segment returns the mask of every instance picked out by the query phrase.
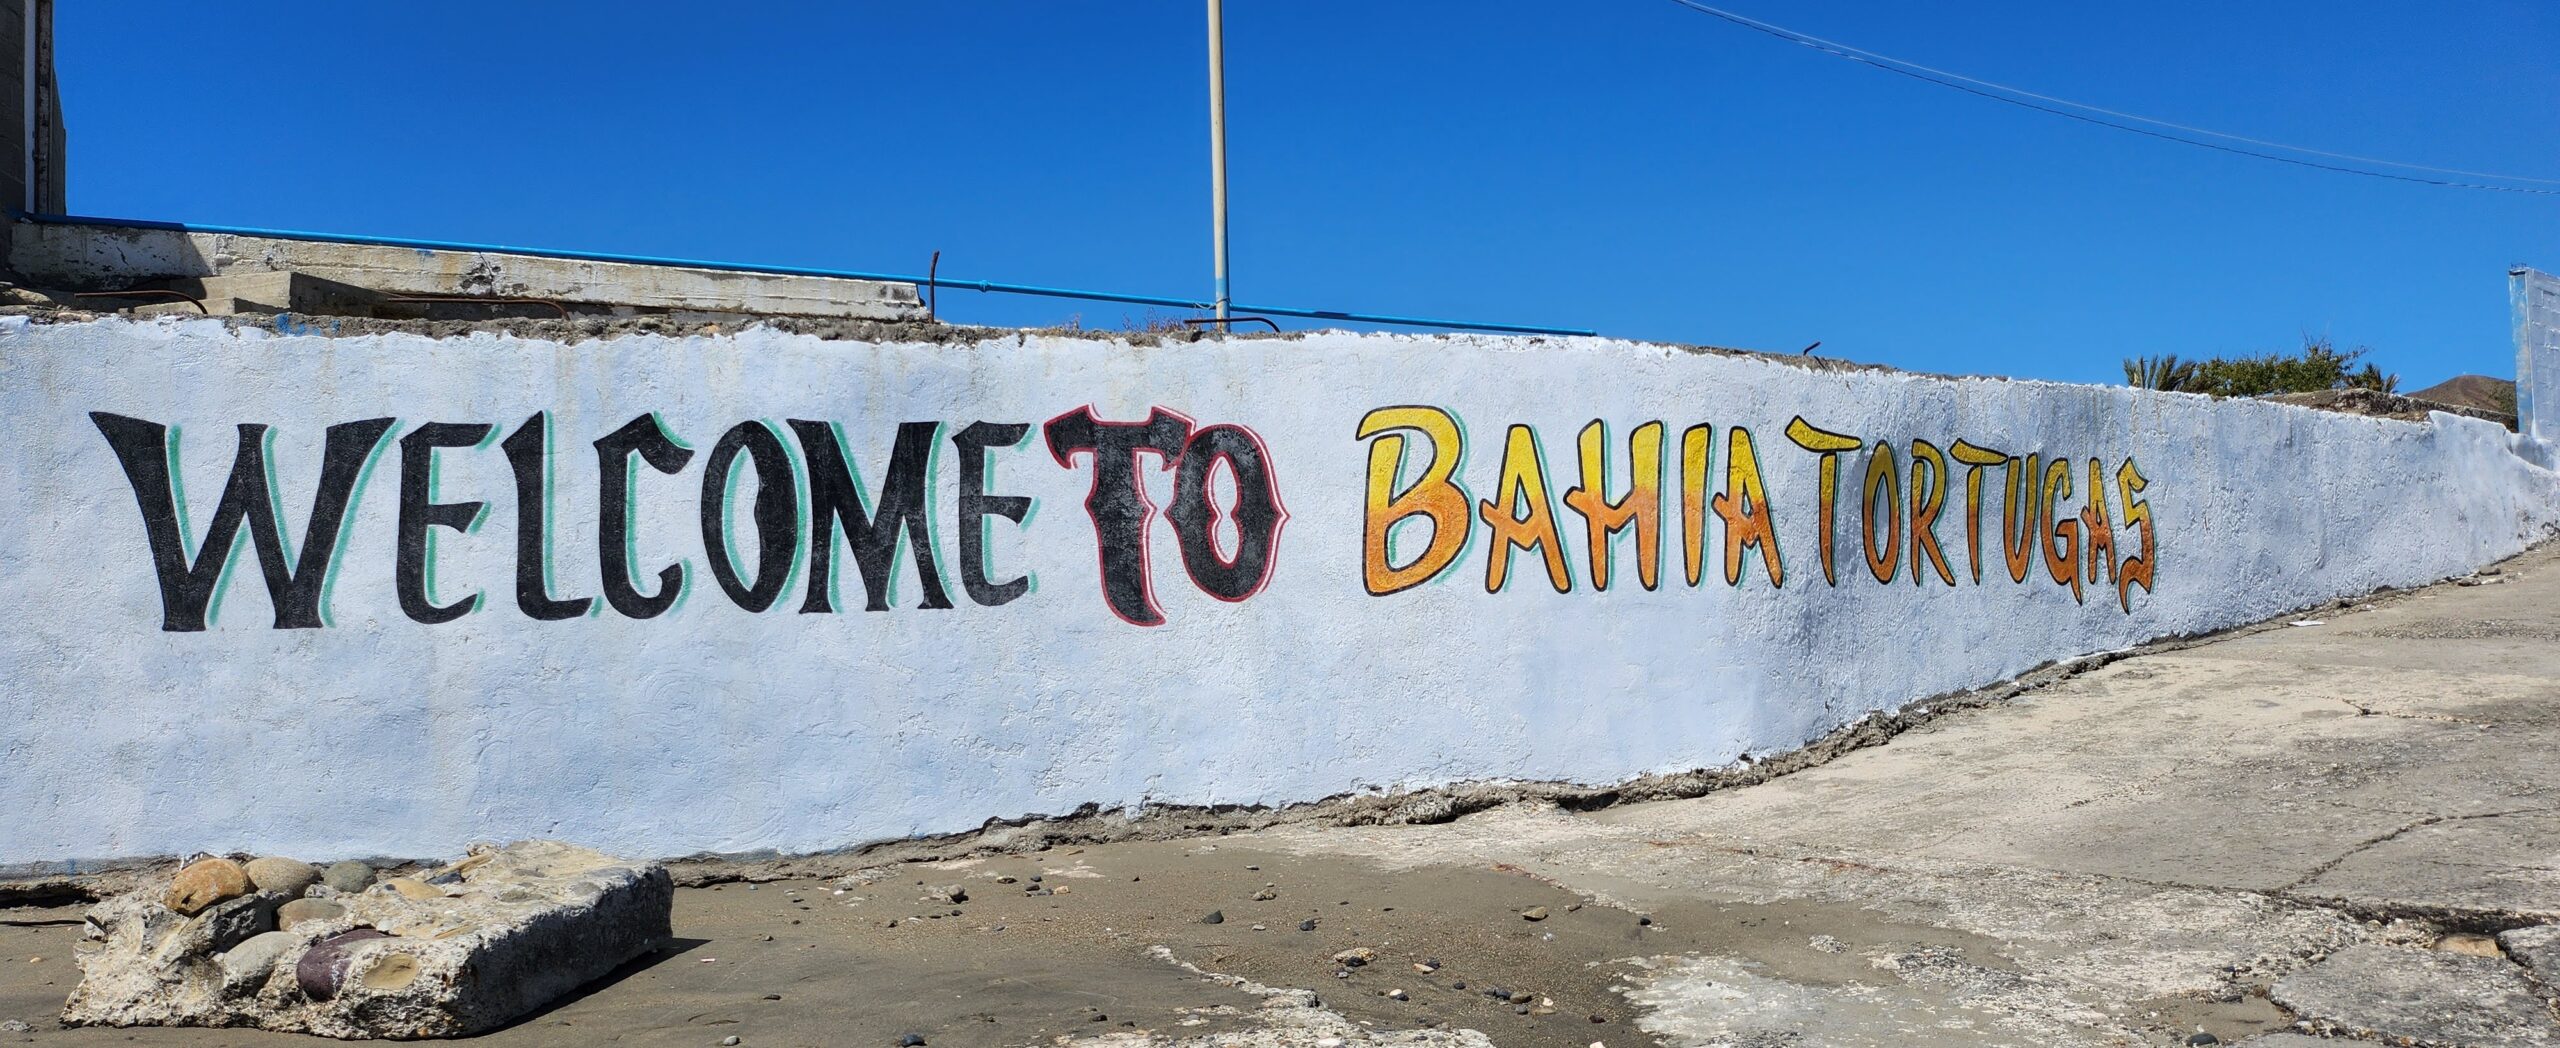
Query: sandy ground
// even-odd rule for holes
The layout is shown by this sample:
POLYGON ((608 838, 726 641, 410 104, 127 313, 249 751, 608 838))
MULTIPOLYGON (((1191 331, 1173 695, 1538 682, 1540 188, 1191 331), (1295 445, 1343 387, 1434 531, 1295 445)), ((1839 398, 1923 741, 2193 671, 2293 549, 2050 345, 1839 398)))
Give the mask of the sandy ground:
MULTIPOLYGON (((2480 579, 2375 600, 2304 623, 2112 664, 1999 705, 1947 714, 1885 744, 1767 782, 1699 797, 1581 812, 1522 802, 1436 825, 1343 827, 1303 824, 1185 840, 1131 841, 864 869, 849 876, 723 883, 678 892, 674 943, 586 992, 478 1041, 512 1045, 889 1046, 914 1033, 930 1045, 1359 1045, 2110 1046, 2311 1033, 2431 1039, 2388 1016, 2296 1012, 2285 1001, 2432 1000, 2427 982, 2315 994, 2302 989, 2332 954, 2365 945, 2364 960, 2479 953, 2489 934, 2560 918, 2560 552, 2545 550, 2480 579)), ((79 907, 0 909, 0 1044, 276 1045, 308 1039, 240 1031, 59 1029, 52 1018, 74 980, 79 907)), ((2548 1008, 2531 1008, 2444 1043, 2560 1045, 2548 1008)), ((2491 944, 2492 976, 2524 978, 2491 944)))

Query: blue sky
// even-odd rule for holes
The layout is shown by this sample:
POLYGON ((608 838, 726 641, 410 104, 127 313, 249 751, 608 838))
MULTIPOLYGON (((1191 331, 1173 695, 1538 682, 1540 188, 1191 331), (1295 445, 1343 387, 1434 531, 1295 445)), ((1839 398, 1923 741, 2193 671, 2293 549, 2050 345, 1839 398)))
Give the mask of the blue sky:
MULTIPOLYGON (((2330 174, 2157 142, 1980 100, 1825 56, 1655 0, 1228 0, 1228 65, 1236 298, 1280 305, 1586 327, 1631 337, 1791 351, 1820 339, 1824 355, 1937 371, 2116 382, 2124 355, 2291 349, 2307 331, 2364 346, 2410 390, 2457 373, 2513 374, 2504 273, 2515 262, 2560 268, 2560 197, 2457 191, 2330 174)), ((123 0, 61 7, 57 39, 77 213, 916 273, 940 249, 945 275, 1176 296, 1209 295, 1203 5, 1194 2, 620 3, 123 0)), ((1722 7, 1874 51, 2065 98, 2255 137, 2420 163, 2560 179, 2560 7, 2541 0, 2416 5, 2359 0, 2089 5, 2011 0, 1965 4, 1724 2, 1722 7)), ((1147 308, 947 293, 943 314, 960 321, 1123 326, 1147 308)))

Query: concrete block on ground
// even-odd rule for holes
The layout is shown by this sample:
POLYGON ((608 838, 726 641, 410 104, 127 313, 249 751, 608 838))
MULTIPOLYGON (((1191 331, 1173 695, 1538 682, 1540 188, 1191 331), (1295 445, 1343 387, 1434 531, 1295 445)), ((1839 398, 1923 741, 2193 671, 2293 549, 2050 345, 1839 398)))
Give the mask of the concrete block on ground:
POLYGON ((2560 924, 2515 929, 2500 934, 2496 939, 2508 955, 2531 971, 2534 977, 2547 986, 2560 987, 2560 924))
POLYGON ((2270 1000, 2326 1028, 2349 1036, 2408 1044, 2468 1046, 2472 1048, 2543 1048, 2560 1044, 2560 1028, 2519 967, 2505 960, 2374 944, 2351 947, 2278 982, 2269 993, 2270 1000))
POLYGON ((524 841, 498 848, 478 847, 470 857, 437 870, 384 881, 352 895, 315 883, 303 896, 337 903, 342 913, 277 929, 273 914, 287 896, 259 892, 225 900, 190 918, 169 908, 156 889, 122 895, 94 907, 78 959, 82 975, 61 1016, 68 1026, 242 1026, 351 1039, 453 1037, 488 1031, 530 1012, 660 946, 671 933, 672 882, 663 867, 624 862, 584 848, 551 841, 524 841))

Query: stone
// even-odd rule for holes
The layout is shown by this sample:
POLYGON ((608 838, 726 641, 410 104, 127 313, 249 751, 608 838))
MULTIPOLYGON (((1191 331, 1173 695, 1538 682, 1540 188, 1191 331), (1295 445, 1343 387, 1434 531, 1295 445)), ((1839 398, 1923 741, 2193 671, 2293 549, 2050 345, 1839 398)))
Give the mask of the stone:
POLYGON ((473 852, 477 862, 455 863, 412 880, 432 893, 420 899, 393 888, 321 900, 262 893, 224 902, 196 917, 182 916, 149 893, 113 897, 90 910, 91 940, 80 955, 81 980, 62 1010, 66 1026, 148 1025, 246 1027, 347 1039, 462 1037, 498 1028, 659 947, 669 937, 673 883, 661 866, 633 864, 560 842, 526 841, 473 852), (215 948, 219 926, 248 925, 262 912, 270 918, 289 903, 337 906, 345 912, 328 920, 308 919, 299 907, 292 927, 243 937, 227 950, 215 948))
POLYGON ((0 1022, 0 1032, 19 1033, 27 1033, 32 1032, 33 1028, 30 1024, 20 1020, 11 1019, 0 1022))
POLYGON ((270 931, 251 937, 221 954, 219 960, 223 992, 228 996, 254 993, 266 983, 277 963, 285 957, 288 951, 300 949, 303 944, 300 938, 281 931, 270 931))
POLYGON ((1335 963, 1351 967, 1361 967, 1373 962, 1377 957, 1375 949, 1358 947, 1336 952, 1331 958, 1335 963))
POLYGON ((1273 889, 1265 888, 1254 893, 1250 898, 1254 901, 1271 901, 1277 899, 1277 893, 1273 889))
POLYGON ((2200 1031, 2188 1037, 2185 1043, 2191 1046, 2204 1046, 2217 1045, 2221 1043, 2219 1037, 2209 1032, 2200 1031))
POLYGON ((412 900, 431 901, 445 898, 446 894, 443 889, 414 878, 398 877, 382 881, 382 886, 387 887, 401 896, 412 900))
POLYGON ((926 900, 954 904, 965 903, 969 897, 964 887, 960 885, 954 884, 929 889, 926 895, 926 900))
POLYGON ((1318 922, 1312 918, 1302 920, 1298 927, 1301 932, 1310 932, 1315 930, 1318 922))
POLYGON ((321 880, 321 871, 310 864, 288 858, 268 856, 253 860, 245 865, 244 872, 258 891, 297 897, 321 880))
POLYGON ((1533 922, 1546 920, 1549 915, 1548 909, 1543 906, 1534 906, 1520 912, 1520 916, 1525 920, 1533 922))
POLYGON ((320 899, 302 898, 286 902, 277 911, 278 928, 290 931, 295 925, 307 921, 327 921, 342 917, 346 912, 346 907, 338 902, 320 899))
POLYGON ((1222 924, 1225 919, 1222 911, 1213 910, 1201 918, 1201 923, 1212 925, 1222 924))
POLYGON ((2514 960, 2532 971, 2535 976, 2547 985, 2560 985, 2560 925, 2542 925, 2511 930, 2500 934, 2496 940, 2514 960))
POLYGON ((726 1046, 738 1046, 741 1042, 741 1038, 735 1035, 731 1035, 723 1038, 719 1043, 726 1048, 726 1046))
POLYGON ((362 862, 342 861, 329 866, 322 872, 322 879, 329 887, 341 893, 356 894, 361 892, 372 883, 376 875, 372 867, 362 862))
POLYGON ((194 917, 217 903, 249 894, 254 888, 246 872, 237 863, 217 857, 204 859, 188 865, 179 872, 162 900, 165 907, 182 915, 194 917))
POLYGON ((901 1048, 922 1048, 927 1042, 920 1034, 908 1033, 902 1036, 898 1042, 901 1048))
POLYGON ((196 919, 203 931, 204 948, 217 953, 228 950, 252 937, 276 930, 277 912, 286 896, 262 894, 243 896, 216 904, 196 919))
POLYGON ((2323 1027, 2358 1038, 2472 1046, 2476 1048, 2547 1048, 2560 1043, 2560 1032, 2520 968, 2502 960, 2366 943, 2343 950, 2274 984, 2268 999, 2323 1027))

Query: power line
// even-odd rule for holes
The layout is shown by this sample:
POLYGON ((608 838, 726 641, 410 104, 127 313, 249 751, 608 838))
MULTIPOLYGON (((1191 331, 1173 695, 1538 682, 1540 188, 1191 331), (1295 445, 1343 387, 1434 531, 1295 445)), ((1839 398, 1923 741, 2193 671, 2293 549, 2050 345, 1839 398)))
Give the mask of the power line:
POLYGON ((1888 72, 2022 108, 2175 143, 2320 170, 2442 187, 2542 195, 2560 195, 2560 189, 2468 182, 2357 167, 2287 156, 2163 131, 2158 128, 2334 160, 2465 177, 2560 186, 2560 180, 2428 166, 2326 151, 2225 133, 2066 100, 1909 62, 1753 19, 1692 0, 1670 0, 1677 5, 1783 40, 1888 72), (2143 128, 2124 121, 2153 125, 2143 128))

